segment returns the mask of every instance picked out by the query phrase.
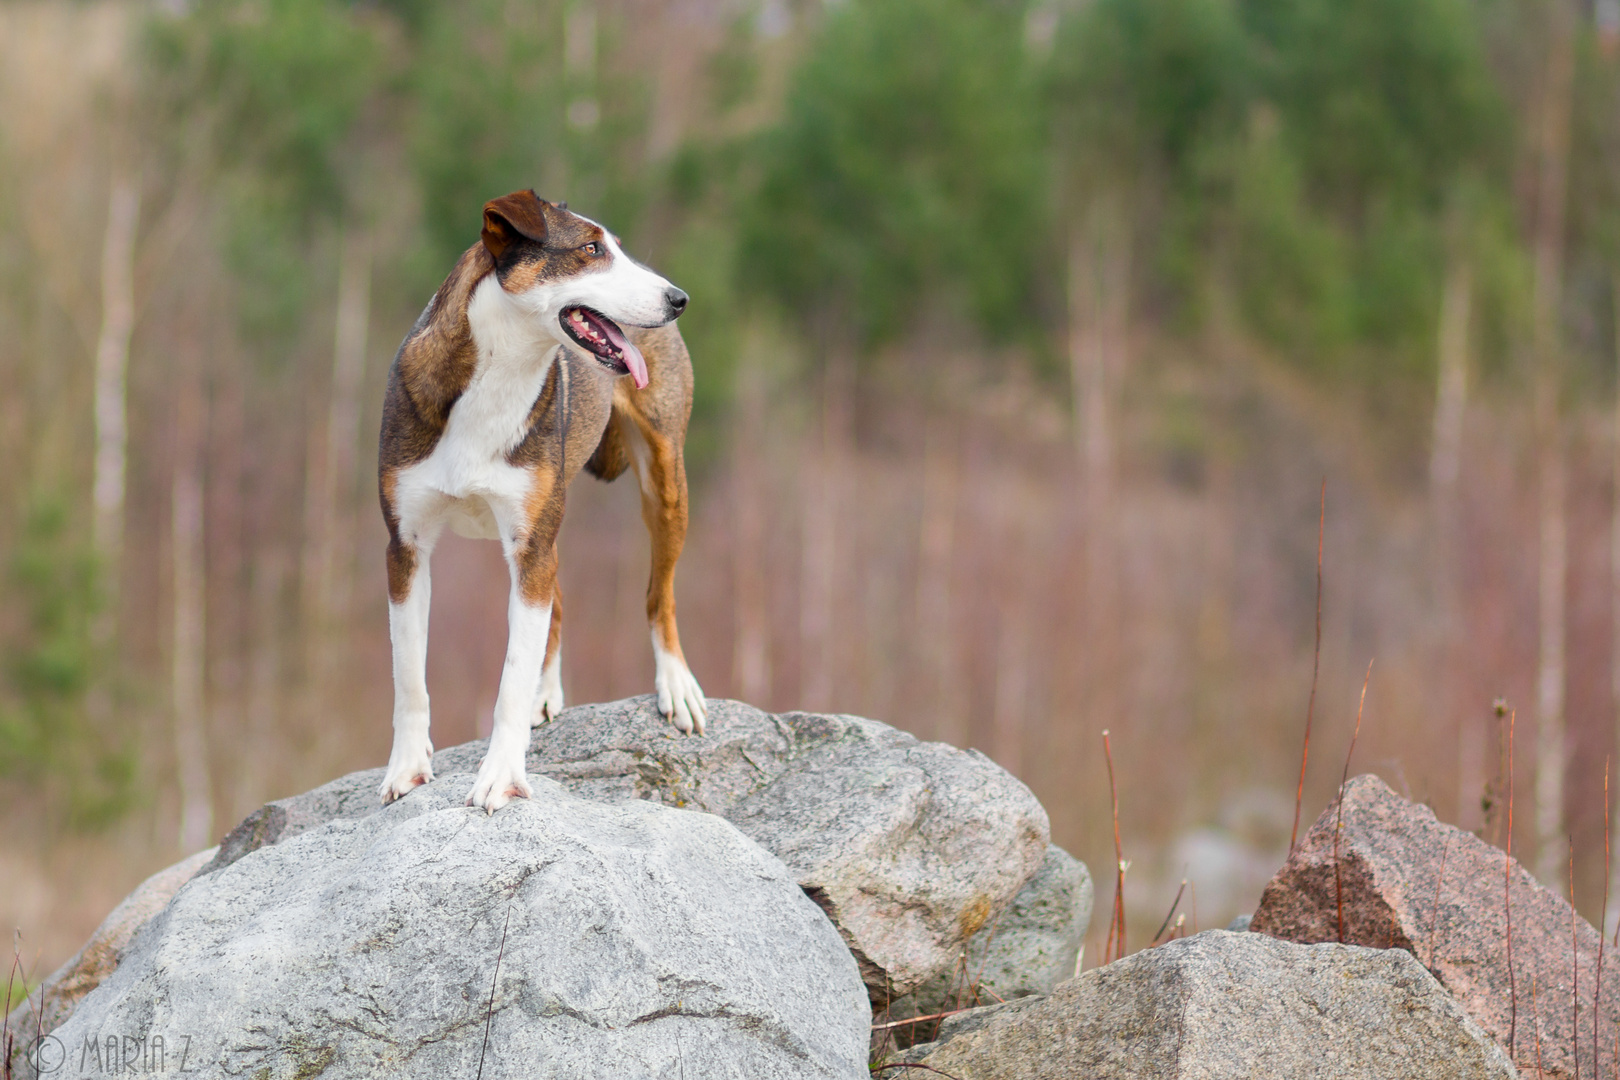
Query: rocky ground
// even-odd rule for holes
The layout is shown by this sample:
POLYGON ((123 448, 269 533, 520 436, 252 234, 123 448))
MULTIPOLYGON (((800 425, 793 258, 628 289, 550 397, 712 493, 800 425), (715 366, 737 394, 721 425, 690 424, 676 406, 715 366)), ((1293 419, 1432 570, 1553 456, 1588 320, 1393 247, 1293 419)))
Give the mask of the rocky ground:
POLYGON ((573 709, 534 733, 528 760, 535 795, 489 816, 463 805, 483 744, 471 743, 435 755, 436 780, 387 808, 378 803, 379 768, 261 808, 213 848, 146 881, 6 1025, 8 1076, 67 1076, 136 1071, 267 1078, 419 1076, 716 1077, 1194 1078, 1239 1076, 1408 1078, 1607 1075, 1620 1064, 1620 992, 1608 971, 1598 989, 1599 934, 1497 849, 1446 825, 1370 776, 1353 779, 1268 886, 1247 932, 1206 931, 1075 974, 1094 894, 1087 868, 1048 842, 1047 815, 1023 785, 982 755, 916 739, 868 719, 770 713, 715 700, 706 737, 675 738, 645 698, 573 709))

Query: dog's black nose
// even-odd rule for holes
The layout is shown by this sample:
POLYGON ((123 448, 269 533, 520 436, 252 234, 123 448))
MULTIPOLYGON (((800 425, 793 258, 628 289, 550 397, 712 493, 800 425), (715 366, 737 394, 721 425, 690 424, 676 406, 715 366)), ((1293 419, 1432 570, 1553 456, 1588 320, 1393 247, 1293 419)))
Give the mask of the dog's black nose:
POLYGON ((678 316, 684 311, 689 299, 688 295, 681 289, 671 286, 666 292, 666 301, 673 315, 678 316))

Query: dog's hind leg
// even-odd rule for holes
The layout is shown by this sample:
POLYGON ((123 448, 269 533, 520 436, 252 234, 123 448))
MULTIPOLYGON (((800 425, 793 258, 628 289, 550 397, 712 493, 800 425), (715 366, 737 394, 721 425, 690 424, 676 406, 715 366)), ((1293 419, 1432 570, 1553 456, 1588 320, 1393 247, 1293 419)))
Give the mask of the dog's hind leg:
POLYGON ((565 707, 560 668, 562 621, 562 603, 559 584, 553 584, 551 618, 539 693, 531 723, 538 726, 558 717, 565 707))
POLYGON ((655 687, 660 711, 681 733, 705 733, 706 703, 703 692, 684 659, 678 634, 673 581, 688 522, 688 495, 681 438, 684 432, 667 430, 644 412, 632 394, 621 414, 619 399, 615 399, 615 423, 621 423, 640 488, 642 516, 651 538, 651 564, 646 606, 655 658, 655 687))
POLYGON ((408 538, 401 537, 396 524, 387 552, 390 600, 389 615, 395 694, 392 751, 380 792, 382 803, 389 803, 433 779, 431 761, 433 750, 429 736, 430 712, 425 670, 431 590, 429 563, 439 528, 408 538))

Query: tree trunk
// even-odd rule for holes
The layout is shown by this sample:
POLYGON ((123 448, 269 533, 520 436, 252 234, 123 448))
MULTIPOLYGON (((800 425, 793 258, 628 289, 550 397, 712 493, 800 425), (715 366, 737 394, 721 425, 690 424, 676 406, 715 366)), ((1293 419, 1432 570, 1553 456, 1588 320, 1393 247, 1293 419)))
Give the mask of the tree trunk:
POLYGON ((1082 483, 1083 522, 1086 568, 1084 665, 1086 672, 1084 698, 1096 717, 1117 712, 1112 674, 1119 669, 1119 644, 1115 616, 1119 598, 1115 569, 1113 472, 1116 454, 1114 408, 1117 389, 1125 369, 1129 312, 1129 233, 1121 200, 1107 195, 1094 197, 1070 239, 1069 278, 1069 349, 1082 483))
POLYGON ((1471 315, 1472 271, 1469 261, 1461 257, 1450 260, 1444 286, 1438 338, 1438 380, 1430 466, 1431 492, 1438 510, 1449 511, 1454 503, 1460 471, 1461 448, 1467 399, 1468 355, 1468 328, 1471 315))
MULTIPOLYGON (((251 761, 262 761, 278 745, 281 732, 277 723, 282 707, 281 690, 284 677, 282 659, 282 615, 283 589, 290 567, 284 550, 273 543, 260 544, 252 564, 250 640, 252 644, 249 663, 246 709, 247 744, 244 750, 251 761)), ((249 765, 243 772, 241 782, 244 789, 236 794, 242 805, 257 806, 270 797, 262 770, 249 765)))
POLYGON ((110 639, 117 603, 124 514, 127 434, 127 366, 135 315, 133 269, 140 197, 136 179, 117 173, 112 180, 102 258, 102 322, 95 355, 95 447, 93 493, 93 538, 103 569, 108 615, 96 637, 110 639))
POLYGON ((188 853, 205 848, 212 837, 212 799, 206 731, 205 652, 205 606, 203 463, 203 434, 206 424, 206 404, 198 373, 183 372, 176 397, 175 450, 171 495, 172 533, 171 543, 173 606, 171 677, 174 746, 180 803, 178 840, 181 850, 188 853))
MULTIPOLYGON (((1613 303, 1613 326, 1616 366, 1616 392, 1611 437, 1613 458, 1612 463, 1610 578, 1611 624, 1611 690, 1616 726, 1616 741, 1620 744, 1620 272, 1612 275, 1613 303)), ((1620 868, 1620 860, 1611 860, 1610 909, 1604 931, 1611 939, 1620 921, 1620 868)), ((1614 836, 1620 837, 1620 800, 1615 800, 1611 830, 1614 836)), ((1610 791, 1620 787, 1620 771, 1611 768, 1610 791)))
POLYGON ((1540 119, 1538 177, 1534 239, 1534 400, 1539 492, 1539 653, 1537 687, 1537 756, 1535 780, 1536 872, 1541 881, 1557 881, 1564 851, 1564 776, 1567 754, 1564 708, 1565 656, 1565 599, 1567 544, 1559 396, 1561 385, 1561 280, 1573 72, 1574 14, 1569 0, 1555 0, 1550 9, 1548 58, 1540 119))
POLYGON ((952 585, 955 556, 957 507, 961 486, 960 463, 951 446, 953 430, 942 430, 943 420, 929 423, 925 436, 915 624, 922 653, 923 699, 934 722, 932 737, 956 746, 967 746, 968 736, 961 707, 964 691, 958 663, 952 585))
POLYGON ((746 352, 739 362, 736 378, 736 437, 732 450, 732 485, 735 523, 733 546, 734 609, 733 684, 743 700, 766 708, 771 692, 769 595, 764 556, 766 541, 766 516, 763 450, 764 446, 765 378, 757 358, 746 352))
POLYGON ((328 534, 320 568, 328 599, 328 625, 340 625, 347 616, 352 589, 356 463, 360 418, 360 394, 365 375, 370 307, 371 261, 370 246, 366 234, 344 231, 334 343, 333 385, 327 436, 329 466, 327 476, 328 534))
POLYGON ((342 234, 331 381, 324 428, 312 423, 307 464, 304 552, 301 579, 307 657, 306 672, 315 683, 322 679, 321 665, 333 659, 329 638, 332 630, 345 618, 352 589, 353 507, 356 450, 369 321, 371 264, 369 244, 364 234, 346 229, 342 234))
POLYGON ((1448 262, 1439 321, 1437 388, 1430 462, 1430 493, 1436 557, 1437 619, 1436 632, 1439 673, 1435 689, 1440 701, 1439 715, 1457 715, 1458 774, 1456 823, 1463 828, 1475 828, 1485 776, 1484 733, 1468 720, 1474 714, 1458 701, 1456 670, 1463 660, 1458 644, 1464 627, 1457 565, 1461 553, 1458 516, 1458 490, 1467 393, 1468 361, 1468 329, 1471 311, 1472 275, 1469 260, 1455 255, 1448 262))
POLYGON ((1009 572, 1002 580, 997 631, 997 651, 990 745, 992 759, 1014 775, 1023 775, 1025 723, 1027 719, 1030 677, 1032 598, 1029 594, 1035 577, 1029 569, 1040 563, 1031 557, 1029 509, 1019 492, 1014 491, 1007 529, 1002 532, 1004 565, 1009 572))
POLYGON ((854 358, 841 341, 828 349, 823 377, 823 395, 819 451, 809 471, 802 524, 800 623, 801 638, 800 671, 801 707, 812 711, 829 709, 833 705, 835 666, 833 623, 837 597, 841 491, 845 461, 852 438, 852 411, 854 358))

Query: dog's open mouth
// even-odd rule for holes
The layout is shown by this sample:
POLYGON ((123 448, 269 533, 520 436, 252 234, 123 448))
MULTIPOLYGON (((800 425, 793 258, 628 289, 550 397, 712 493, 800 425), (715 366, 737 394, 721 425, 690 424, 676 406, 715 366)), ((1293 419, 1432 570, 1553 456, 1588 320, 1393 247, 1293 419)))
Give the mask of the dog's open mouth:
POLYGON ((621 329, 615 322, 596 310, 581 305, 564 309, 560 316, 560 323, 573 341, 603 362, 609 369, 621 374, 629 374, 638 389, 646 387, 648 380, 648 373, 644 357, 636 346, 628 341, 621 329))

